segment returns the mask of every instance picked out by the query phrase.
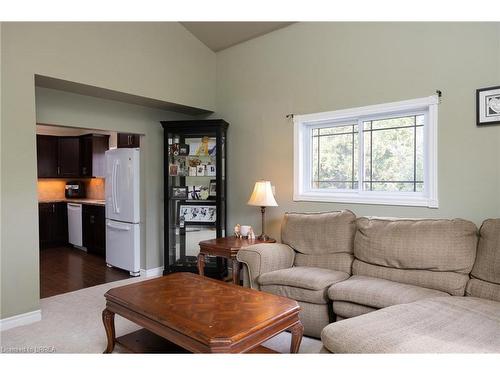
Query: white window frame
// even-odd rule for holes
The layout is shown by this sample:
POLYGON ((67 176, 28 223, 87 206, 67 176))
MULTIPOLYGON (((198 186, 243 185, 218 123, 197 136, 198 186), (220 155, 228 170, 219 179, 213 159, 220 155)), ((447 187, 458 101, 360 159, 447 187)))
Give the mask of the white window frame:
POLYGON ((438 134, 438 109, 439 99, 437 95, 427 97, 376 105, 326 112, 294 116, 294 201, 307 201, 351 203, 408 206, 420 206, 432 208, 438 208, 438 178, 437 174, 438 158, 437 146, 438 134), (362 190, 362 177, 364 169, 363 144, 363 122, 372 120, 378 117, 384 118, 409 114, 425 114, 423 131, 424 143, 424 192, 378 192, 362 190), (314 189, 311 184, 312 146, 312 129, 324 126, 325 127, 339 126, 358 123, 359 149, 358 164, 358 189, 352 190, 324 189, 314 189))

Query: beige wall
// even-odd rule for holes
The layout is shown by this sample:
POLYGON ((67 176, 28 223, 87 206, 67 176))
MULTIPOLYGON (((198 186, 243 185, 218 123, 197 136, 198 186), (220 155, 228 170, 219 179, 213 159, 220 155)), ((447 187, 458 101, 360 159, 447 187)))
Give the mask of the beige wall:
POLYGON ((464 217, 480 224, 485 217, 500 217, 500 126, 477 128, 475 124, 475 89, 500 84, 500 24, 450 23, 370 23, 299 23, 217 53, 217 117, 222 117, 231 124, 229 130, 229 224, 254 224, 260 231, 259 210, 245 205, 255 180, 263 177, 275 183, 279 208, 267 209, 271 234, 279 239, 279 222, 285 211, 319 211, 349 208, 359 215, 381 215, 405 217, 464 217), (441 89, 444 95, 439 110, 439 209, 388 206, 292 202, 293 184, 293 124, 284 118, 287 113, 305 114, 422 97, 434 94, 435 89, 441 89))
MULTIPOLYGON (((35 97, 34 74, 38 74, 189 106, 211 110, 214 106, 215 54, 177 23, 2 23, 1 28, 1 133, 1 274, 1 318, 36 310, 39 305, 38 240, 35 137, 35 97)), ((154 123, 159 118, 148 113, 132 116, 130 121, 121 123, 112 129, 148 134, 158 134, 158 127, 154 123)), ((159 228, 152 229, 148 226, 148 234, 151 246, 159 246, 159 228)), ((160 163, 158 154, 147 167, 151 174, 160 172, 160 163)), ((148 148, 152 153, 160 149, 158 137, 152 136, 148 148)), ((159 186, 155 183, 152 201, 160 196, 159 186)), ((157 209, 148 211, 152 221, 158 219, 157 209)), ((153 258, 151 265, 158 265, 158 257, 153 258)), ((160 206, 161 200, 155 200, 153 205, 160 206)), ((111 119, 101 121, 110 126, 111 119)))

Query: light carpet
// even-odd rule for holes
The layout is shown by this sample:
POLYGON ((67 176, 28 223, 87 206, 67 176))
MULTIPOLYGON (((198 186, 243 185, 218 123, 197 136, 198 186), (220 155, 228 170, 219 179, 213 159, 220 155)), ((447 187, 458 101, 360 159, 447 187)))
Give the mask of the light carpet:
MULTIPOLYGON (((59 353, 102 353, 106 345, 106 337, 101 318, 101 313, 105 306, 104 293, 111 288, 144 280, 146 279, 141 277, 113 282, 47 298, 41 300, 42 320, 29 325, 13 328, 0 333, 0 345, 3 352, 22 351, 39 351, 41 347, 43 351, 59 353)), ((284 332, 267 341, 263 345, 273 350, 283 353, 289 352, 291 334, 284 332)), ((116 335, 121 336, 141 328, 137 325, 117 315, 115 319, 116 335)), ((304 337, 301 344, 300 353, 319 353, 323 347, 320 340, 304 337)), ((120 347, 116 346, 115 352, 120 352, 120 347)))

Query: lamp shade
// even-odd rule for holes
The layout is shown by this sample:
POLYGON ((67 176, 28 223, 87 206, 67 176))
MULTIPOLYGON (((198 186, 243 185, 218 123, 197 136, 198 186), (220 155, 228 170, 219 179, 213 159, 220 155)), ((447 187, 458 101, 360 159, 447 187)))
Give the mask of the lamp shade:
POLYGON ((271 185, 270 181, 261 180, 256 182, 253 191, 247 204, 249 205, 256 206, 266 207, 271 206, 278 206, 273 194, 271 185))

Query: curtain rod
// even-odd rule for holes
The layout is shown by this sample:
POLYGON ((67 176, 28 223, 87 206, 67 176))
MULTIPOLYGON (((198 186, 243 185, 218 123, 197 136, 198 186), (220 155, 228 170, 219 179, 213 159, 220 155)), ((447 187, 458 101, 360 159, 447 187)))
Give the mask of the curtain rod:
MULTIPOLYGON (((295 115, 296 114, 290 113, 285 116, 286 119, 293 119, 295 115)), ((435 93, 438 97, 439 98, 443 97, 442 96, 442 91, 438 89, 438 90, 435 91, 435 93)), ((441 102, 440 99, 439 102, 441 102)))

